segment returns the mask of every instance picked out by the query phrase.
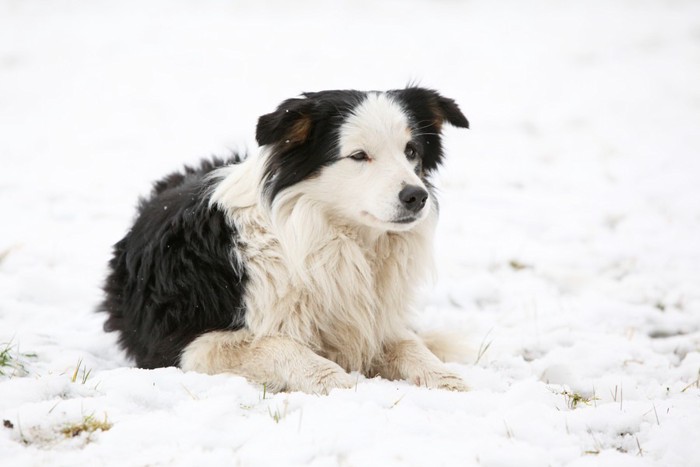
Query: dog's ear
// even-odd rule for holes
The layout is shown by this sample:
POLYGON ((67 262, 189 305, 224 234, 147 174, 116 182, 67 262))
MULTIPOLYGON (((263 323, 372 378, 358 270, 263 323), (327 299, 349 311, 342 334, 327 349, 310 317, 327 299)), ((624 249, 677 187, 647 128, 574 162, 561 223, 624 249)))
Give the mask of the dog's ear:
POLYGON ((469 123, 467 119, 463 114, 454 100, 441 96, 438 92, 431 89, 416 87, 406 87, 408 88, 390 92, 399 98, 416 120, 417 126, 423 126, 430 123, 434 125, 434 129, 440 131, 444 122, 460 128, 469 128, 469 123))
POLYGON ((306 141, 312 129, 312 112, 314 105, 313 100, 305 98, 294 98, 283 101, 274 112, 261 116, 258 121, 256 131, 256 139, 259 145, 265 145, 279 143, 284 143, 294 145, 300 144, 306 141))
POLYGON ((437 102, 439 111, 444 121, 446 121, 454 127, 463 128, 469 128, 469 123, 467 119, 463 114, 454 100, 438 95, 437 102))

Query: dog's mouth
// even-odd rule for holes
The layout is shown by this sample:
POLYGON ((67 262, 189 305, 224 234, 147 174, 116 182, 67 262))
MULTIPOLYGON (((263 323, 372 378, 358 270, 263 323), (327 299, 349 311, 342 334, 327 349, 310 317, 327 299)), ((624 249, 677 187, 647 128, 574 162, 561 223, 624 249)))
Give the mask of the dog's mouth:
POLYGON ((415 222, 419 218, 415 216, 407 216, 405 217, 404 217, 392 220, 391 223, 402 224, 409 224, 415 222))
POLYGON ((411 224, 420 220, 420 216, 406 216, 400 217, 390 220, 383 220, 366 211, 363 211, 362 214, 376 223, 386 225, 386 224, 403 225, 407 225, 411 224))

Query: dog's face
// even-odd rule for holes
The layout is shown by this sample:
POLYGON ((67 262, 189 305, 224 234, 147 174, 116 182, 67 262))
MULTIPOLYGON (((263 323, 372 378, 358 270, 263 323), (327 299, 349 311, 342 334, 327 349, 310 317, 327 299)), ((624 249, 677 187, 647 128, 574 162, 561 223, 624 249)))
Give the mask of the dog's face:
POLYGON ((259 144, 270 146, 264 179, 266 194, 271 204, 283 190, 295 190, 312 199, 341 221, 363 225, 387 231, 409 230, 423 220, 435 206, 428 178, 443 158, 440 134, 444 122, 468 129, 468 122, 453 100, 444 98, 434 91, 421 88, 408 89, 384 92, 330 91, 304 94, 302 98, 284 101, 274 113, 260 117, 256 136, 259 144))

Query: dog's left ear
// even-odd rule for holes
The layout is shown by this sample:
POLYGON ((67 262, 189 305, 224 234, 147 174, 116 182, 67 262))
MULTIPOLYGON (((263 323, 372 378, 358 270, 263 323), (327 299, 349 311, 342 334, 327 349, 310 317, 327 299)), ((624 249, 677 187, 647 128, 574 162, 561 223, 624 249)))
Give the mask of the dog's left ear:
POLYGON ((438 95, 437 102, 438 100, 438 114, 441 115, 443 120, 455 127, 462 128, 469 128, 469 123, 467 119, 463 114, 454 100, 438 95))
POLYGON ((313 100, 306 98, 294 98, 283 101, 274 112, 261 116, 258 121, 256 129, 256 140, 260 146, 277 143, 295 145, 305 142, 311 132, 312 126, 312 112, 314 105, 313 100))
POLYGON ((446 122, 458 128, 469 128, 469 123, 467 119, 463 114, 454 100, 449 98, 444 97, 435 90, 417 87, 409 87, 401 90, 391 91, 390 93, 396 95, 404 104, 409 112, 412 113, 417 125, 421 126, 429 123, 433 124, 436 130, 440 131, 445 121, 446 122))

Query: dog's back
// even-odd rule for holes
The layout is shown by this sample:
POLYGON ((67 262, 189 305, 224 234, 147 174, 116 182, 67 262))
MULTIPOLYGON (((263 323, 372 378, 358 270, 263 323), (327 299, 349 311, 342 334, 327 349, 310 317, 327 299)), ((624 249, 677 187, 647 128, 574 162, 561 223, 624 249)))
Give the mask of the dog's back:
POLYGON ((226 221, 224 214, 214 206, 210 207, 208 192, 211 183, 207 177, 214 169, 240 161, 235 157, 225 161, 218 159, 205 161, 197 168, 185 167, 183 171, 171 174, 156 182, 150 196, 140 201, 137 218, 129 232, 115 245, 109 273, 104 288, 106 297, 99 309, 108 313, 105 330, 119 332, 121 345, 140 367, 151 368, 176 365, 181 352, 193 339, 207 331, 226 329, 240 329, 243 325, 241 290, 246 279, 245 272, 237 269, 230 258, 235 231, 226 221))

